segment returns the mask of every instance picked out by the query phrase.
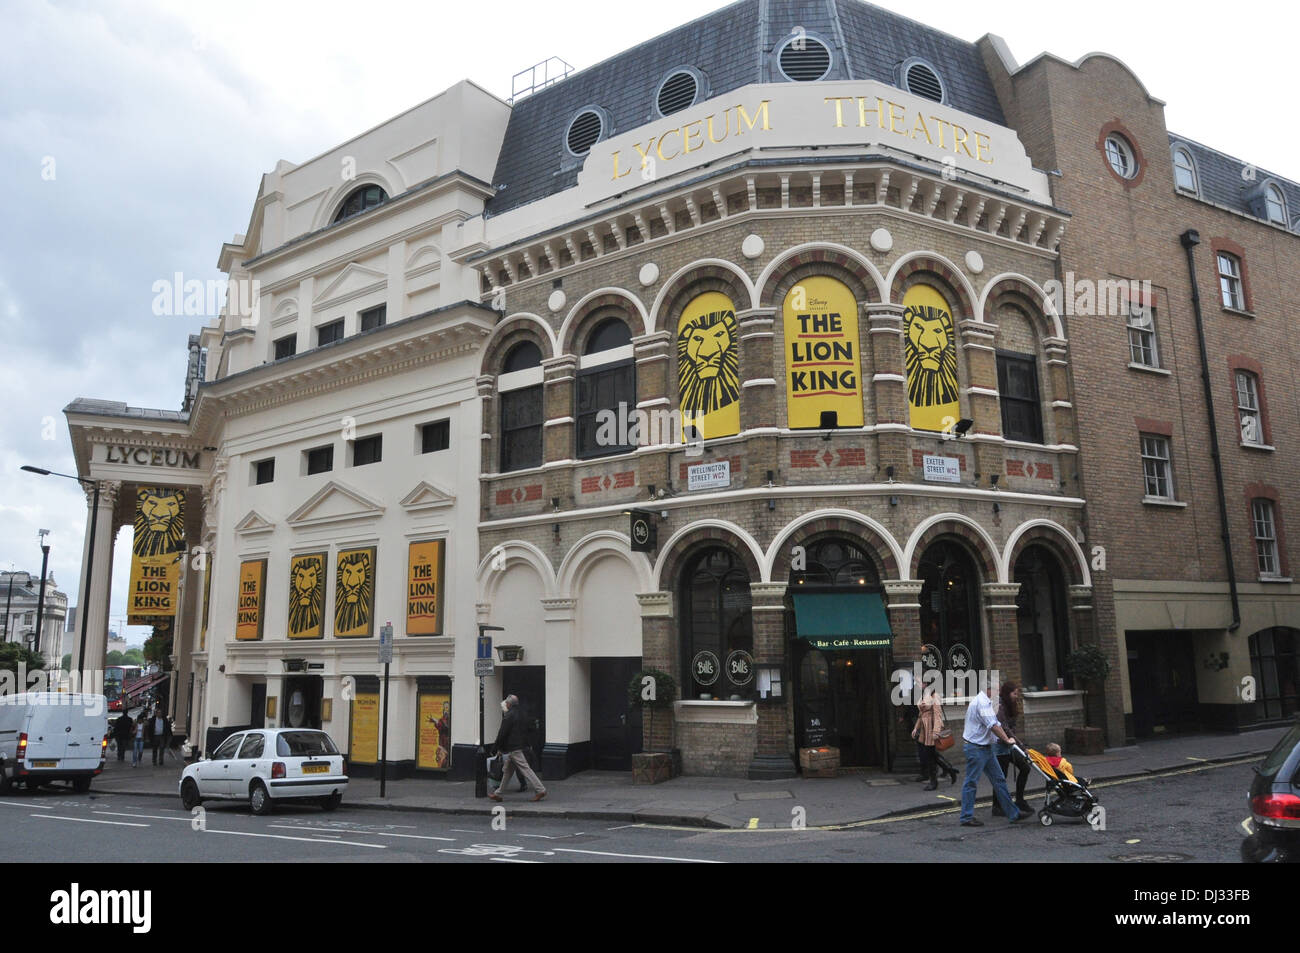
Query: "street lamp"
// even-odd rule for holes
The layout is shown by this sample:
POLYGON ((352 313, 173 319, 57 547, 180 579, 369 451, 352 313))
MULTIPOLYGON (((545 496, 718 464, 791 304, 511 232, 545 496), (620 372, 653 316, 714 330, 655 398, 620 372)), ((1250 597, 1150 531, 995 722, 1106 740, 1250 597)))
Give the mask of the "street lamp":
MULTIPOLYGON (((481 798, 487 796, 487 758, 484 737, 484 714, 485 700, 484 677, 479 675, 479 741, 475 761, 475 798, 481 798)), ((478 628, 479 639, 484 638, 484 632, 491 632, 505 631, 503 626, 479 623, 478 628)))
POLYGON ((36 620, 36 652, 40 651, 43 621, 44 598, 46 585, 46 578, 50 548, 45 542, 45 536, 49 535, 50 531, 46 529, 39 529, 38 533, 40 540, 40 547, 42 551, 42 560, 41 573, 36 620))
POLYGON ((82 611, 81 616, 81 630, 76 668, 80 671, 84 671, 90 588, 92 576, 96 531, 98 520, 98 508, 100 497, 100 481, 59 473, 28 465, 22 465, 21 470, 45 476, 51 475, 75 480, 84 486, 91 485, 94 489, 92 507, 90 536, 84 584, 81 588, 82 611))

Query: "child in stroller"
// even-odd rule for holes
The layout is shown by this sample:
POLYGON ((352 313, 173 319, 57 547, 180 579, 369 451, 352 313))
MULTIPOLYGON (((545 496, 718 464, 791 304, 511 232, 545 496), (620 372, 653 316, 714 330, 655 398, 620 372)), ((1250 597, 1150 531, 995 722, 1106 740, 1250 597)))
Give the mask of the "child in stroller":
POLYGON ((1049 744, 1045 755, 1033 749, 1021 752, 1046 781, 1045 805, 1038 813, 1040 823, 1044 826, 1051 826, 1054 817, 1077 818, 1092 822, 1094 812, 1099 808, 1097 796, 1089 790, 1089 779, 1077 779, 1069 762, 1062 757, 1059 745, 1049 744))

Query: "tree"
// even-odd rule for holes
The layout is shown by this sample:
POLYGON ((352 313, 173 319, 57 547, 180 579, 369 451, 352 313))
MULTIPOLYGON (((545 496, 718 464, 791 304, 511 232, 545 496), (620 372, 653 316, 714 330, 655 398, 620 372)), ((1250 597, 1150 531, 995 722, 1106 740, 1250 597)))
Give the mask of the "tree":
POLYGON ((68 653, 63 656, 62 660, 61 667, 64 672, 70 672, 71 670, 72 653, 68 653))
POLYGON ((158 663, 160 671, 165 670, 168 657, 171 653, 172 643, 170 631, 163 631, 155 630, 155 634, 146 641, 143 652, 142 663, 158 663))
POLYGON ((145 664, 145 655, 139 647, 131 647, 122 653, 124 664, 132 664, 142 666, 145 664))
POLYGON ((107 665, 116 665, 130 664, 127 660, 122 652, 117 650, 114 650, 107 653, 105 661, 107 665))
POLYGON ((0 644, 0 670, 8 671, 17 676, 20 664, 29 672, 44 669, 45 661, 42 655, 24 648, 21 644, 14 642, 0 644))

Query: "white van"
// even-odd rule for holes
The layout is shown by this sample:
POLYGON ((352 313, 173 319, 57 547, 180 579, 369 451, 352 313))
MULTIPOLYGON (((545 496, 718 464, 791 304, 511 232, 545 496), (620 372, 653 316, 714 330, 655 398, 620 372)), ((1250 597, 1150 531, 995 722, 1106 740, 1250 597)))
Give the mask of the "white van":
POLYGON ((0 793, 7 793, 15 782, 22 782, 34 789, 49 781, 67 780, 79 794, 89 791, 93 778, 103 771, 108 737, 107 702, 103 695, 72 693, 30 692, 0 696, 0 793))

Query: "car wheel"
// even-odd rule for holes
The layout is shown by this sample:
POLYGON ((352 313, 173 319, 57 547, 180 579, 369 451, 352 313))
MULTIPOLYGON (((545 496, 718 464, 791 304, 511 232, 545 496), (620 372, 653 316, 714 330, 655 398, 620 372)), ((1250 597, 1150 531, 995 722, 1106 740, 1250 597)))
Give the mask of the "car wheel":
POLYGON ((1045 827, 1051 826, 1053 822, 1053 817, 1048 811, 1039 811, 1039 820, 1041 825, 1045 827))
POLYGON ((335 811, 341 803, 342 799, 342 794, 336 791, 330 795, 321 799, 321 807, 326 811, 335 811))
POLYGON ((73 780, 72 786, 75 793, 84 794, 90 792, 92 781, 90 778, 78 778, 73 780))
POLYGON ((187 778, 182 782, 180 794, 183 808, 191 811, 203 803, 196 783, 192 778, 187 778))
POLYGON ((263 816, 270 814, 274 806, 270 795, 262 781, 258 780, 251 785, 249 797, 250 809, 254 815, 263 816))

